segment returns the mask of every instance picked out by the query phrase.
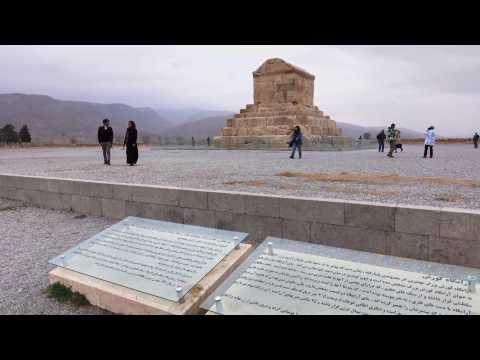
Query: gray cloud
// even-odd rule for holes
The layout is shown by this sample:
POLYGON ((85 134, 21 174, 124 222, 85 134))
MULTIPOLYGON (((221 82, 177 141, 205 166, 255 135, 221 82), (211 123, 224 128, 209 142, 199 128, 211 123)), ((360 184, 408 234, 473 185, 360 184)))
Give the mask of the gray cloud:
POLYGON ((394 121, 400 126, 421 130, 432 124, 438 129, 438 133, 454 136, 469 135, 480 128, 477 118, 480 111, 480 46, 0 46, 0 68, 2 75, 0 93, 13 92, 45 94, 61 99, 121 103, 158 108, 189 107, 236 111, 253 101, 253 88, 252 72, 267 58, 280 57, 305 69, 316 76, 315 103, 336 120, 364 125, 381 125, 394 121))

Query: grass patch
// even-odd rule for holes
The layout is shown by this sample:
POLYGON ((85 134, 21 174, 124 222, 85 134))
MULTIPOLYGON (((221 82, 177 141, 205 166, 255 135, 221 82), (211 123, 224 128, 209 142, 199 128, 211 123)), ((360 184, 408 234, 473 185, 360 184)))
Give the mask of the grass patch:
POLYGON ((446 202, 460 202, 464 200, 464 197, 461 195, 456 194, 452 194, 444 193, 446 194, 441 194, 435 197, 434 200, 446 202))
POLYGON ((346 188, 341 188, 333 186, 329 186, 324 189, 324 191, 330 192, 341 193, 357 195, 368 195, 384 197, 393 196, 398 196, 400 193, 397 191, 385 191, 369 190, 361 189, 361 190, 346 188))
POLYGON ((293 172, 288 171, 277 174, 277 176, 292 178, 299 178, 305 181, 314 181, 337 182, 356 183, 377 185, 388 184, 427 184, 444 186, 453 185, 462 186, 472 188, 476 188, 480 187, 480 182, 472 180, 443 177, 415 176, 405 176, 394 173, 387 174, 381 173, 353 172, 325 172, 315 173, 293 172))
POLYGON ((78 292, 74 292, 68 287, 58 282, 57 283, 52 284, 47 287, 46 292, 48 297, 53 298, 62 303, 70 303, 76 306, 84 306, 90 304, 86 297, 78 292))
POLYGON ((222 184, 227 185, 244 185, 258 187, 262 187, 266 185, 265 181, 257 180, 253 180, 251 181, 231 181, 225 182, 222 184))

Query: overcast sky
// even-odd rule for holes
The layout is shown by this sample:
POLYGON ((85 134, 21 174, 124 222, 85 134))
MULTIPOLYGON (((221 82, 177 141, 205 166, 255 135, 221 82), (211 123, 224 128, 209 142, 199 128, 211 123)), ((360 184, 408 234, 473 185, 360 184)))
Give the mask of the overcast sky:
POLYGON ((454 136, 469 135, 480 128, 480 46, 98 46, 0 46, 0 93, 12 93, 45 94, 63 100, 76 100, 107 103, 123 103, 137 107, 170 108, 191 107, 212 110, 230 110, 236 113, 247 104, 253 102, 253 72, 268 58, 279 57, 303 68, 315 76, 315 104, 335 120, 362 125, 382 125, 394 122, 400 127, 422 130, 433 124, 439 134, 454 136))

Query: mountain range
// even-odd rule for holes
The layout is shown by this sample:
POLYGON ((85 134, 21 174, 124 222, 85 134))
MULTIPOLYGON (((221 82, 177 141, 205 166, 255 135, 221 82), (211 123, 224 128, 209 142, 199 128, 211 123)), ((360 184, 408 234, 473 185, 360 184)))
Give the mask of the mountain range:
MULTIPOLYGON (((216 136, 225 125, 226 120, 234 115, 234 111, 213 110, 193 108, 171 109, 136 108, 123 104, 103 104, 87 102, 58 100, 46 95, 0 94, 0 127, 10 123, 18 130, 24 124, 28 125, 34 143, 96 143, 96 131, 102 119, 109 118, 114 129, 116 141, 121 143, 128 120, 135 120, 140 134, 145 137, 182 137, 187 138, 194 137, 199 140, 216 136)), ((382 127, 363 126, 340 122, 336 125, 343 129, 343 136, 358 138, 368 131, 374 138, 382 127)), ((400 128, 403 138, 417 138, 424 137, 422 133, 413 130, 400 128)))

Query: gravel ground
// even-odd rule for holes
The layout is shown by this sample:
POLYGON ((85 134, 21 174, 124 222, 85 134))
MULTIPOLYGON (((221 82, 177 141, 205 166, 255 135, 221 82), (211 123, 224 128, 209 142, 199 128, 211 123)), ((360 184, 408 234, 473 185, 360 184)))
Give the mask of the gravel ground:
POLYGON ((140 159, 137 167, 126 166, 124 153, 119 146, 112 150, 112 167, 103 166, 100 148, 14 149, 0 150, 0 172, 7 173, 110 181, 128 183, 153 184, 207 189, 241 191, 263 193, 312 197, 345 199, 446 207, 480 208, 480 185, 436 184, 421 180, 376 184, 369 181, 356 181, 354 173, 349 181, 316 181, 278 176, 277 174, 285 171, 310 173, 327 172, 367 172, 373 175, 396 174, 409 177, 435 177, 480 181, 480 150, 476 150, 470 145, 442 145, 435 146, 435 158, 423 160, 423 145, 406 145, 403 153, 397 153, 395 159, 390 159, 374 150, 326 152, 305 151, 303 160, 290 160, 286 151, 171 150, 140 149, 140 159))
POLYGON ((43 292, 48 285, 47 273, 55 267, 46 263, 52 258, 83 241, 113 224, 112 220, 96 217, 75 218, 76 214, 71 212, 56 211, 24 206, 22 203, 0 200, 0 247, 1 251, 0 264, 0 314, 59 314, 63 315, 84 314, 107 314, 109 313, 91 305, 79 307, 60 303, 53 299, 48 298, 43 292))

